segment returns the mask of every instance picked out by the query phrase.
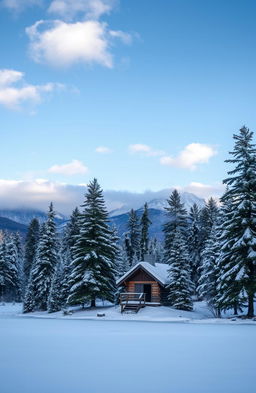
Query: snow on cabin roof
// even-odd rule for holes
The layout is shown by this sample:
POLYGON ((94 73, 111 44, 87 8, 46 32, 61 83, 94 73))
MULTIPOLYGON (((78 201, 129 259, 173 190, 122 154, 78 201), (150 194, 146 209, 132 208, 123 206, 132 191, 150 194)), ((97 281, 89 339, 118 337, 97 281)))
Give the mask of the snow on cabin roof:
POLYGON ((128 277, 139 268, 141 267, 163 285, 166 285, 168 282, 168 278, 169 274, 168 269, 169 269, 169 265, 161 263, 155 263, 155 265, 150 264, 152 263, 146 262, 139 262, 128 271, 120 278, 117 281, 117 285, 118 285, 124 281, 128 277))

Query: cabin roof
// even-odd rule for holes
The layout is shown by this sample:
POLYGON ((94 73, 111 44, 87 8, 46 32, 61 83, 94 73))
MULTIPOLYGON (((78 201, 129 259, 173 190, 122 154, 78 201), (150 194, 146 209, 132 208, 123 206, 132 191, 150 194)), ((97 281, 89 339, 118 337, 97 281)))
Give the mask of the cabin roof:
POLYGON ((121 277, 117 280, 117 285, 119 285, 132 275, 134 272, 141 268, 142 269, 152 276, 157 281, 164 286, 169 282, 168 278, 169 274, 168 269, 169 271, 169 265, 161 263, 155 263, 155 265, 150 264, 152 263, 146 262, 139 262, 129 270, 121 277))

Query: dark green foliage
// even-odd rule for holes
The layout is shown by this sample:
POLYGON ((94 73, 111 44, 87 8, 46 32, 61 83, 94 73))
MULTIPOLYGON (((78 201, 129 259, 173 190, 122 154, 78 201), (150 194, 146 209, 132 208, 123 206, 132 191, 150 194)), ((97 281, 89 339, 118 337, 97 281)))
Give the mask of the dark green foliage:
POLYGON ((27 287, 26 288, 23 304, 23 313, 27 313, 32 312, 35 310, 36 306, 35 302, 35 298, 34 287, 33 282, 31 278, 29 278, 27 287))
POLYGON ((135 210, 131 209, 129 216, 128 227, 128 231, 125 237, 125 246, 128 259, 130 267, 136 264, 140 259, 140 229, 139 220, 135 210))
POLYGON ((166 261, 169 259, 169 253, 172 246, 173 240, 176 233, 178 230, 185 238, 187 235, 187 230, 188 226, 187 217, 187 213, 183 203, 181 202, 180 195, 177 190, 174 190, 171 195, 169 199, 167 200, 168 206, 166 209, 168 220, 163 229, 165 234, 164 257, 166 261))
POLYGON ((169 256, 167 262, 170 266, 169 273, 169 280, 170 282, 168 286, 169 290, 168 298, 170 305, 177 309, 185 310, 189 311, 193 309, 192 295, 194 286, 191 280, 190 265, 189 257, 186 246, 186 243, 182 233, 177 229, 174 236, 171 247, 169 251, 169 256))
POLYGON ((34 218, 31 222, 29 226, 26 238, 25 244, 24 263, 23 270, 24 284, 23 282, 25 288, 27 284, 30 276, 30 274, 31 268, 34 262, 38 243, 39 235, 39 223, 38 219, 34 218))
POLYGON ((48 299, 53 278, 59 258, 58 255, 58 245, 56 232, 55 217, 55 213, 53 210, 53 206, 54 205, 50 204, 47 221, 43 226, 40 234, 40 238, 38 244, 35 262, 30 276, 34 289, 35 301, 36 309, 43 310, 47 310, 48 299))
POLYGON ((220 251, 220 245, 219 240, 217 235, 217 231, 215 226, 213 226, 209 237, 205 245, 205 248, 202 254, 202 264, 200 268, 200 278, 198 284, 198 293, 207 301, 208 305, 211 309, 215 316, 220 317, 220 310, 218 306, 218 281, 220 274, 219 268, 217 263, 220 251))
POLYGON ((20 265, 21 261, 19 259, 18 250, 15 243, 16 237, 12 234, 7 234, 5 233, 3 237, 2 241, 0 245, 0 295, 2 300, 9 301, 20 301, 20 294, 21 280, 20 271, 21 273, 20 265))
POLYGON ((248 307, 248 317, 254 316, 254 298, 256 291, 256 151, 255 146, 252 142, 253 134, 248 128, 244 127, 240 130, 239 135, 234 135, 235 144, 234 149, 231 153, 232 158, 226 161, 235 167, 228 172, 229 177, 223 181, 229 187, 222 198, 222 202, 226 204, 225 221, 222 226, 221 245, 221 253, 219 261, 219 265, 221 272, 219 283, 219 304, 222 309, 234 307, 240 301, 246 300, 248 307))
POLYGON ((67 224, 64 230, 62 241, 61 253, 63 269, 63 274, 61 288, 60 290, 61 304, 63 308, 66 305, 69 293, 72 283, 70 278, 71 274, 71 264, 74 259, 74 248, 80 229, 79 223, 80 215, 78 208, 75 208, 71 215, 70 220, 67 224))
POLYGON ((63 280, 63 268, 61 263, 59 263, 54 275, 51 286, 48 301, 48 305, 47 309, 49 313, 51 313, 56 312, 61 310, 63 306, 62 290, 63 280))
POLYGON ((145 255, 149 253, 149 228, 152 223, 149 218, 148 210, 148 206, 145 202, 144 209, 140 222, 141 231, 140 240, 140 258, 143 262, 144 260, 145 255))
POLYGON ((195 285, 195 289, 197 287, 199 275, 198 270, 200 268, 202 256, 203 244, 202 232, 200 224, 200 209, 195 203, 191 208, 189 213, 188 222, 188 238, 187 236, 188 246, 189 257, 191 264, 191 278, 195 285))
POLYGON ((212 198, 210 198, 207 202, 204 208, 203 207, 200 213, 200 219, 201 235, 203 242, 207 241, 210 235, 212 227, 217 224, 216 223, 218 218, 218 209, 219 211, 216 201, 212 198))
POLYGON ((72 263, 72 272, 70 277, 71 287, 68 299, 68 304, 84 304, 90 302, 92 306, 95 306, 97 298, 104 299, 114 302, 116 290, 115 277, 116 273, 115 269, 116 251, 116 245, 111 243, 113 234, 108 225, 108 214, 106 209, 102 191, 96 179, 89 184, 83 207, 84 209, 80 217, 80 231, 74 247, 74 259, 72 263))

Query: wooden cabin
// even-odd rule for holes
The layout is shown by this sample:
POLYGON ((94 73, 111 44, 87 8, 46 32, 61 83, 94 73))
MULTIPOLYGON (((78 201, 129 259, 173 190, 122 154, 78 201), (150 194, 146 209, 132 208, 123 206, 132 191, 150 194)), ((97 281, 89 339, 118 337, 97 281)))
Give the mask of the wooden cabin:
POLYGON ((139 293, 144 295, 144 304, 149 305, 156 306, 161 305, 168 304, 168 298, 167 300, 168 291, 167 287, 168 281, 168 273, 169 265, 160 263, 148 262, 140 262, 134 266, 117 281, 117 286, 122 288, 123 295, 128 294, 133 294, 138 297, 139 293))

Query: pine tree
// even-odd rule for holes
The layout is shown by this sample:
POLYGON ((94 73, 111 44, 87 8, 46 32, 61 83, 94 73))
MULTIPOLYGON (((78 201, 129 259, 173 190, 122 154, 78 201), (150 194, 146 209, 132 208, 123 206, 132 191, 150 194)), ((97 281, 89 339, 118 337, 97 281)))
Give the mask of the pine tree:
POLYGON ((157 261, 159 263, 166 263, 166 261, 164 259, 164 249, 163 244, 156 238, 154 238, 150 240, 149 245, 149 254, 153 256, 153 260, 157 261))
POLYGON ((196 289, 198 282, 198 270, 201 264, 202 253, 203 247, 203 242, 200 224, 200 210, 197 204, 194 204, 191 208, 189 214, 188 220, 189 224, 188 231, 188 246, 189 258, 191 262, 191 277, 196 289))
POLYGON ((116 246, 112 244, 112 232, 108 224, 108 214, 106 209, 102 191, 96 179, 89 183, 87 192, 80 219, 80 231, 74 249, 74 259, 72 263, 72 271, 70 279, 72 283, 68 300, 69 304, 83 304, 90 302, 92 307, 96 305, 96 298, 103 299, 114 302, 116 289, 115 278, 116 273, 115 268, 116 250, 116 246))
POLYGON ((220 245, 216 228, 215 225, 212 228, 211 233, 205 245, 205 248, 202 254, 202 265, 200 268, 200 278, 198 284, 198 292, 202 298, 206 299, 208 305, 217 317, 220 317, 220 309, 218 305, 218 281, 220 274, 218 263, 218 259, 220 251, 220 245))
POLYGON ((20 292, 20 288, 19 263, 17 249, 15 244, 15 240, 14 235, 4 233, 0 247, 0 295, 3 301, 4 297, 6 301, 15 300, 19 301, 20 292))
POLYGON ((19 285, 19 289, 17 295, 17 301, 21 301, 23 296, 23 286, 24 278, 23 274, 24 258, 24 250, 22 241, 19 232, 15 232, 13 236, 14 238, 14 242, 17 252, 17 263, 18 269, 19 285))
POLYGON ((11 298, 16 301, 20 299, 20 291, 21 287, 20 274, 20 265, 19 267, 20 262, 19 257, 18 250, 15 243, 15 239, 14 235, 10 235, 6 237, 6 244, 5 261, 9 271, 9 282, 8 286, 7 286, 10 298, 11 298))
POLYGON ((140 240, 140 257, 143 262, 144 260, 145 255, 149 253, 149 228, 152 223, 149 218, 148 208, 148 204, 146 203, 145 202, 144 209, 140 222, 141 231, 140 240))
POLYGON ((70 279, 71 273, 71 264, 74 259, 74 248, 80 229, 79 223, 80 215, 78 208, 75 208, 71 215, 70 220, 65 227, 62 241, 61 254, 63 269, 63 275, 61 289, 61 304, 63 308, 66 305, 70 289, 72 285, 71 278, 70 279))
POLYGON ((248 128, 244 127, 240 130, 239 135, 234 135, 235 144, 234 149, 231 153, 232 158, 225 161, 234 165, 234 169, 228 172, 229 177, 223 181, 228 187, 228 189, 222 198, 222 202, 229 204, 229 210, 226 215, 226 218, 221 239, 221 253, 219 264, 221 275, 219 282, 219 290, 221 294, 219 298, 220 306, 224 309, 233 307, 239 299, 246 299, 248 304, 248 317, 253 317, 254 313, 254 299, 256 291, 256 151, 255 146, 252 142, 253 134, 248 128))
POLYGON ((140 233, 139 220, 135 210, 133 209, 132 208, 129 214, 128 227, 128 232, 125 237, 125 246, 130 267, 136 264, 140 259, 140 233))
POLYGON ((9 284, 11 283, 11 279, 10 270, 7 263, 6 258, 6 248, 5 237, 4 235, 1 243, 0 246, 0 290, 1 302, 5 301, 4 300, 4 297, 6 293, 6 289, 9 284))
POLYGON ((190 263, 185 241, 182 232, 176 230, 173 241, 171 247, 169 251, 169 257, 167 261, 170 266, 169 271, 169 285, 168 283, 169 293, 168 298, 170 305, 177 309, 191 311, 193 308, 192 295, 194 287, 191 280, 190 271, 190 263))
POLYGON ((165 242, 164 249, 164 257, 166 261, 169 259, 169 253, 172 247, 173 240, 176 233, 178 231, 186 238, 188 225, 187 218, 187 213, 183 203, 181 201, 180 195, 177 190, 174 190, 170 197, 167 201, 168 205, 165 209, 167 212, 168 221, 164 225, 165 242))
POLYGON ((125 248, 120 246, 119 255, 117 261, 118 265, 117 270, 117 279, 123 276, 130 268, 129 262, 125 248))
POLYGON ((216 225, 217 220, 218 216, 218 212, 219 210, 216 201, 211 197, 207 202, 205 206, 206 207, 203 207, 200 213, 200 218, 201 234, 203 242, 207 241, 210 235, 213 226, 216 225))
POLYGON ((58 266, 55 272, 51 285, 48 301, 47 311, 50 313, 56 312, 61 310, 63 306, 62 292, 63 276, 63 267, 61 263, 59 262, 58 266))
POLYGON ((38 243, 39 235, 39 223, 38 219, 34 218, 30 223, 27 234, 25 242, 24 263, 23 271, 24 283, 24 288, 25 288, 28 282, 30 275, 31 268, 34 262, 38 243))
MULTIPOLYGON (((27 313, 32 312, 36 309, 35 296, 34 287, 32 278, 33 277, 30 277, 26 288, 25 293, 23 304, 23 313, 27 313)), ((31 276, 32 276, 32 272, 31 271, 31 276)))
POLYGON ((244 305, 245 298, 241 294, 239 286, 237 282, 229 280, 229 275, 225 274, 230 270, 230 265, 229 265, 232 246, 234 242, 226 242, 226 229, 227 223, 231 220, 233 215, 232 208, 232 203, 226 198, 223 202, 220 210, 218 231, 219 249, 220 249, 219 256, 217 259, 219 274, 217 290, 216 303, 219 309, 225 311, 233 307, 235 316, 238 312, 238 308, 240 311, 244 305))
POLYGON ((59 258, 58 255, 58 246, 56 230, 55 219, 55 213, 51 202, 49 209, 47 222, 43 226, 40 235, 36 256, 35 262, 31 271, 31 275, 32 285, 34 286, 35 304, 36 308, 40 310, 47 310, 48 299, 51 286, 53 278, 59 258))

